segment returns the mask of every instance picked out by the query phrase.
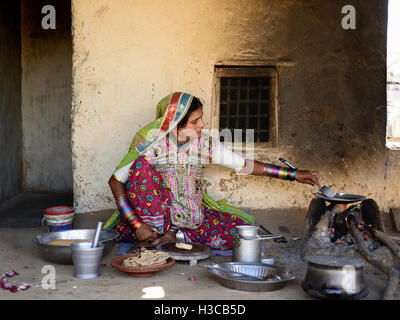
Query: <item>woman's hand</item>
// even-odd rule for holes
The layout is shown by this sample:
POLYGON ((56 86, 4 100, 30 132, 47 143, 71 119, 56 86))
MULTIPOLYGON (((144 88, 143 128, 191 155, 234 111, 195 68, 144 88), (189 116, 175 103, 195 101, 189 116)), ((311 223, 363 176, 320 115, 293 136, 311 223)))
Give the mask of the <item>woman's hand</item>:
POLYGON ((176 241, 176 232, 173 232, 169 231, 163 236, 157 239, 152 242, 152 246, 153 244, 154 246, 164 242, 171 242, 176 241))
POLYGON ((139 241, 153 241, 157 238, 157 234, 154 230, 154 227, 150 225, 143 222, 142 221, 142 225, 135 231, 136 237, 137 237, 139 241))
POLYGON ((319 176, 317 171, 303 170, 297 170, 295 175, 295 179, 296 181, 301 183, 313 185, 313 186, 316 185, 320 186, 320 184, 318 180, 319 176))

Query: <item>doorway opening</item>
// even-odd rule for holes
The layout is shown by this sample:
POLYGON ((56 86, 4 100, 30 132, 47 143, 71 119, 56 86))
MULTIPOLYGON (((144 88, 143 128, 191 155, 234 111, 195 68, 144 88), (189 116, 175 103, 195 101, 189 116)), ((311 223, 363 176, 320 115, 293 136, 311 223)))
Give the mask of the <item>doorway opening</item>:
POLYGON ((72 52, 71 17, 71 1, 24 0, 0 3, 0 39, 2 44, 0 52, 0 227, 3 226, 1 221, 7 221, 5 215, 14 214, 13 221, 29 217, 27 210, 34 208, 30 216, 42 215, 45 208, 56 205, 73 205, 72 155, 71 144, 71 102, 72 52), (47 13, 42 13, 42 8, 47 5, 55 7, 56 21, 56 29, 44 29, 41 22, 47 13), (20 218, 16 212, 20 212, 20 218))
POLYGON ((388 148, 400 150, 400 40, 398 34, 398 30, 400 30, 400 2, 395 0, 389 0, 388 15, 387 44, 387 135, 386 144, 388 148))

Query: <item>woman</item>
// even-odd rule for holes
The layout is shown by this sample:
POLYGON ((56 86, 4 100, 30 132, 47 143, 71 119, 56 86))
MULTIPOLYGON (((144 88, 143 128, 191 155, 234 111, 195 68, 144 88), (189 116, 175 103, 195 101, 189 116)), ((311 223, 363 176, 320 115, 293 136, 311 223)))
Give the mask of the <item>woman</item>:
POLYGON ((218 140, 201 133, 204 126, 202 104, 198 99, 187 93, 175 92, 162 99, 158 104, 156 120, 140 130, 134 137, 130 150, 109 180, 109 184, 117 204, 118 209, 106 224, 104 228, 112 228, 120 233, 120 241, 131 241, 137 239, 143 241, 151 241, 153 246, 165 241, 175 241, 178 229, 182 231, 186 241, 206 243, 214 250, 230 250, 237 225, 254 223, 254 218, 242 211, 224 202, 216 202, 203 192, 203 169, 208 161, 220 163, 229 168, 249 174, 261 175, 319 185, 317 172, 305 170, 293 170, 246 159, 225 148, 218 140))

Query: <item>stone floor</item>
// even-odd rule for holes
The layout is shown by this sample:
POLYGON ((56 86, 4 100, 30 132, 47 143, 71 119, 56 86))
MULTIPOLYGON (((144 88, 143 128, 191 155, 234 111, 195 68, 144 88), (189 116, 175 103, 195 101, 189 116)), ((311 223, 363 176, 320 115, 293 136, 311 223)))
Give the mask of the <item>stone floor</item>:
MULTIPOLYGON (((27 200, 30 196, 32 201, 39 199, 31 195, 27 195, 14 203, 0 208, 0 217, 3 222, 0 226, 0 274, 14 269, 19 275, 11 279, 11 283, 20 284, 24 282, 41 284, 43 278, 46 274, 42 272, 44 266, 51 265, 55 267, 57 284, 55 289, 44 289, 40 286, 16 293, 0 290, 0 299, 15 300, 21 299, 34 300, 52 299, 57 300, 76 300, 85 299, 94 300, 109 299, 114 300, 129 299, 142 300, 151 299, 186 300, 190 299, 197 300, 304 300, 315 299, 302 290, 301 283, 306 273, 306 265, 300 258, 300 251, 303 241, 303 224, 305 211, 300 209, 280 210, 259 210, 253 211, 257 224, 261 224, 274 233, 287 237, 288 243, 275 243, 271 240, 263 242, 268 253, 274 257, 276 264, 282 265, 292 270, 296 275, 296 279, 291 281, 283 288, 277 291, 256 293, 234 290, 226 288, 217 283, 204 268, 204 264, 226 261, 231 261, 231 257, 214 256, 198 262, 197 266, 189 266, 188 262, 176 262, 175 266, 159 272, 155 276, 147 278, 134 278, 111 267, 110 262, 115 255, 119 248, 119 243, 115 245, 112 252, 102 259, 99 278, 88 280, 73 278, 73 265, 56 264, 45 261, 39 256, 36 245, 31 241, 35 236, 47 232, 40 224, 42 212, 36 208, 36 214, 31 212, 26 214, 28 223, 24 226, 19 203, 28 211, 32 207, 27 200), (19 222, 15 223, 11 217, 15 212, 19 222)), ((370 292, 366 300, 380 299, 386 284, 386 276, 371 266, 364 268, 365 281, 370 288, 370 292)), ((99 213, 76 215, 74 229, 85 228, 94 229, 98 221, 105 221, 109 215, 110 211, 98 212, 99 213)), ((41 198, 42 203, 46 204, 43 194, 41 198)), ((69 199, 60 197, 61 201, 69 199)))

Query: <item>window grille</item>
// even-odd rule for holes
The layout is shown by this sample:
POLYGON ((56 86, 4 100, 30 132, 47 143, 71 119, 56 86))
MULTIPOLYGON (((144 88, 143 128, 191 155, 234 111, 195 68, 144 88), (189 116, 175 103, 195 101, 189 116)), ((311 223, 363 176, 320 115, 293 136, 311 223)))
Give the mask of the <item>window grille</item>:
POLYGON ((269 142, 269 127, 270 88, 270 77, 247 77, 239 78, 221 77, 220 94, 220 130, 225 129, 242 129, 242 141, 246 141, 246 129, 254 129, 254 142, 269 142))
MULTIPOLYGON (((217 128, 222 132, 231 132, 231 137, 237 139, 238 138, 236 129, 241 129, 241 142, 246 143, 246 129, 250 129, 254 130, 254 143, 260 147, 272 146, 276 145, 277 139, 277 113, 276 106, 277 76, 275 67, 222 67, 218 66, 215 70, 216 78, 216 88, 217 94, 215 115, 217 119, 212 119, 213 127, 217 128)), ((226 135, 221 133, 220 138, 222 142, 229 142, 224 140, 226 135)))

